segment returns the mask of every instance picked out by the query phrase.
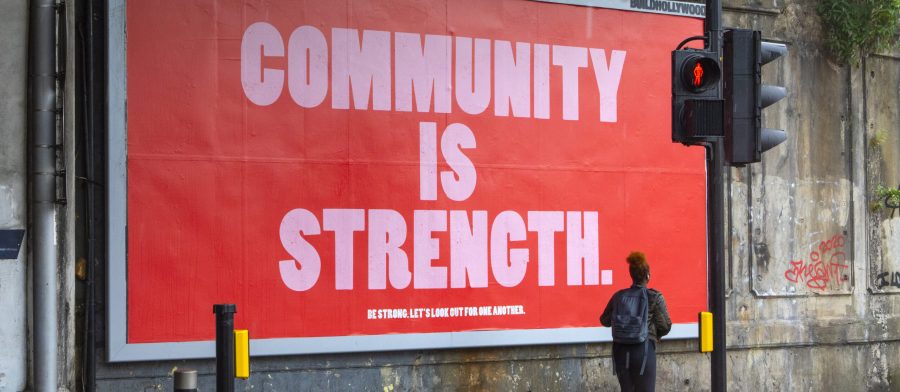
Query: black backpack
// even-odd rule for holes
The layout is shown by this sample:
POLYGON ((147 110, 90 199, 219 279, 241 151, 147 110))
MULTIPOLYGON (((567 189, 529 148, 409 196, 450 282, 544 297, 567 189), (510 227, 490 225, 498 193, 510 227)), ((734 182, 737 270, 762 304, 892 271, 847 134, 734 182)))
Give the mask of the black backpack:
POLYGON ((642 343, 646 341, 648 337, 648 313, 649 303, 647 291, 645 287, 632 286, 631 288, 622 290, 617 300, 614 304, 612 316, 612 334, 614 342, 624 344, 633 344, 642 343))
MULTIPOLYGON (((621 344, 644 344, 644 354, 639 375, 643 375, 646 365, 648 346, 649 301, 646 287, 633 286, 630 288, 622 290, 613 306, 612 319, 612 330, 613 342, 621 344)), ((629 368, 630 362, 626 354, 625 369, 629 368)), ((613 372, 617 373, 614 365, 613 372)))

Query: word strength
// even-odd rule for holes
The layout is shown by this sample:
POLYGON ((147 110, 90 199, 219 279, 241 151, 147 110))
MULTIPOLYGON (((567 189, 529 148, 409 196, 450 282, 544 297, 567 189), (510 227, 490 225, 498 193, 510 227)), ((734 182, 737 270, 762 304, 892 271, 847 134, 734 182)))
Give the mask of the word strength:
POLYGON ((493 316, 525 315, 524 305, 490 305, 488 306, 466 307, 437 307, 415 308, 375 309, 367 309, 367 319, 373 320, 382 319, 411 319, 434 318, 478 317, 493 316))
MULTIPOLYGON (((486 288, 495 282, 504 287, 517 287, 525 278, 527 271, 536 269, 538 286, 556 286, 556 236, 565 237, 565 281, 568 286, 600 285, 599 252, 599 213, 595 211, 558 211, 548 210, 519 212, 509 208, 492 216, 485 210, 461 210, 413 209, 411 223, 400 211, 389 209, 338 208, 322 210, 320 215, 302 207, 287 212, 282 219, 279 230, 281 244, 292 259, 278 261, 282 282, 293 291, 307 291, 318 283, 322 266, 321 252, 308 240, 326 231, 333 232, 334 289, 353 290, 357 258, 354 243, 355 232, 364 232, 366 237, 367 286, 369 290, 407 289, 486 288), (534 258, 526 241, 536 245, 537 263, 531 262, 534 258), (442 254, 449 254, 449 260, 439 260, 442 254), (489 283, 489 272, 494 281, 489 283)), ((466 124, 451 123, 439 135, 435 122, 420 122, 419 200, 435 200, 441 190, 453 202, 464 202, 475 192, 477 181, 477 166, 464 152, 477 147, 476 135, 466 124), (439 155, 450 169, 439 173, 436 165, 439 155)), ((603 284, 611 283, 611 279, 604 278, 603 284)))
POLYGON ((319 251, 306 239, 326 231, 333 231, 335 290, 354 290, 354 264, 358 261, 353 246, 355 232, 366 231, 367 288, 371 290, 412 288, 416 289, 487 288, 489 284, 489 271, 495 283, 505 287, 517 287, 524 279, 528 269, 537 269, 538 286, 556 286, 555 236, 562 231, 566 242, 566 284, 570 286, 600 285, 598 230, 598 211, 528 211, 524 216, 516 211, 504 211, 490 218, 487 211, 441 210, 413 210, 413 221, 410 225, 399 211, 387 209, 324 209, 322 222, 308 209, 293 209, 284 216, 280 229, 281 243, 293 259, 279 261, 279 268, 282 280, 287 287, 295 291, 310 290, 319 280, 322 262, 319 251), (530 238, 537 241, 537 263, 533 263, 528 245, 515 246, 530 238), (443 247, 449 247, 449 264, 435 265, 443 247), (441 241, 434 235, 444 233, 448 241, 441 241), (412 247, 405 246, 411 230, 412 247), (403 248, 412 249, 412 256, 403 248))
POLYGON ((299 26, 292 31, 281 31, 267 22, 255 22, 245 29, 241 42, 241 81, 246 99, 259 106, 271 105, 284 95, 285 90, 296 105, 307 109, 322 105, 330 90, 331 109, 345 109, 431 113, 451 113, 455 101, 457 109, 471 115, 483 114, 493 102, 493 116, 546 119, 551 118, 551 104, 563 120, 579 120, 579 76, 581 68, 591 69, 596 90, 591 92, 599 104, 599 122, 617 123, 617 97, 627 51, 443 35, 333 28, 327 34, 312 25, 299 26), (551 95, 551 83, 562 90, 561 94, 551 95), (551 102, 551 97, 561 97, 560 102, 551 102), (551 80, 551 75, 558 75, 559 80, 551 80))

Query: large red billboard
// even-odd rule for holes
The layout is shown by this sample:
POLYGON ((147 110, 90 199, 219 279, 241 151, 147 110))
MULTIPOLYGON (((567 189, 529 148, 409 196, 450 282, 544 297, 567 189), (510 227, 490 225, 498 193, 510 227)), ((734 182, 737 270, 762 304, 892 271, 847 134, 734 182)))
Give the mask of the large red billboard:
MULTIPOLYGON (((331 337, 336 351, 354 351, 347 338, 410 334, 424 339, 421 348, 465 345, 427 342, 427 337, 473 331, 542 331, 578 331, 582 341, 608 340, 597 318, 613 292, 631 284, 624 257, 633 249, 645 252, 653 270, 651 285, 665 294, 675 324, 691 324, 706 302, 705 176, 703 150, 674 144, 670 140, 670 52, 683 38, 701 33, 702 20, 688 17, 518 0, 258 1, 199 1, 128 1, 126 14, 127 144, 127 344, 208 341, 214 337, 212 303, 236 303, 236 324, 260 340, 298 342, 317 337, 320 349, 285 352, 327 352, 331 337)), ((551 343, 555 340, 533 336, 515 344, 551 343)))

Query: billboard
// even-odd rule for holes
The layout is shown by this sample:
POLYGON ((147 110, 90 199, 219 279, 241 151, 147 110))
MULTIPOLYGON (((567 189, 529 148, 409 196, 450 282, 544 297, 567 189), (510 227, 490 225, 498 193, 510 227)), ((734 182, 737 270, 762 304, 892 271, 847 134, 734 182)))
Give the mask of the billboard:
POLYGON ((664 292, 675 326, 672 337, 696 337, 695 316, 706 304, 704 150, 670 143, 670 52, 683 38, 701 33, 702 20, 677 14, 703 13, 697 4, 673 2, 660 13, 641 12, 646 2, 608 2, 611 8, 518 0, 492 1, 427 0, 351 1, 157 1, 111 3, 110 54, 110 361, 213 357, 214 303, 236 303, 236 327, 250 329, 252 355, 263 355, 610 341, 610 333, 597 319, 613 292, 631 284, 624 258, 631 250, 645 251, 653 269, 652 286, 664 292))

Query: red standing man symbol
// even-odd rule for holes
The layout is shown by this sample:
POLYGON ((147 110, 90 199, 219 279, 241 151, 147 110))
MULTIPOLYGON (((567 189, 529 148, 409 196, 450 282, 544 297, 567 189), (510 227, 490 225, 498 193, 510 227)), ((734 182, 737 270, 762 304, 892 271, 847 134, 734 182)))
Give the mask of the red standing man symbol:
POLYGON ((700 87, 703 74, 703 69, 700 63, 701 62, 697 62, 693 70, 694 79, 693 80, 693 85, 696 87, 700 87))

